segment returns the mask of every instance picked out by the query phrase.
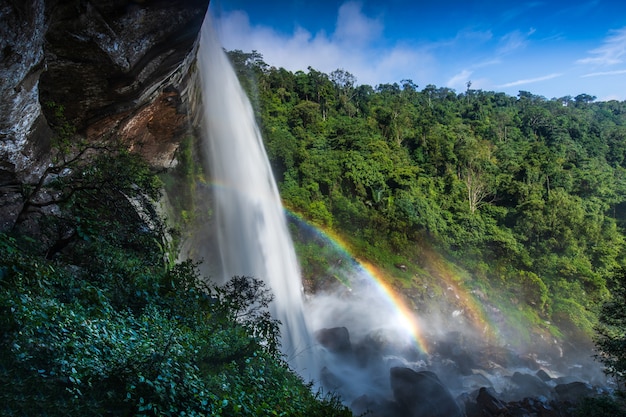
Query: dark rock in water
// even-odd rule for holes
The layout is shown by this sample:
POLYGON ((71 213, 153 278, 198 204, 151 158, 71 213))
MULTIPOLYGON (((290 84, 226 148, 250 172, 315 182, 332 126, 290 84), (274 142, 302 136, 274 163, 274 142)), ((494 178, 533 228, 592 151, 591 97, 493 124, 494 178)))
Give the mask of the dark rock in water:
POLYGON ((491 381, 484 375, 480 373, 476 373, 469 376, 463 377, 461 381, 463 389, 469 392, 473 391, 478 390, 483 387, 492 387, 493 385, 491 381))
POLYGON ((554 389, 560 401, 575 404, 585 397, 591 397, 597 395, 596 391, 595 391, 591 385, 581 382, 576 381, 567 384, 563 384, 557 385, 554 389))
POLYGON ((476 398, 476 402, 481 413, 483 413, 479 415, 495 415, 493 416, 504 415, 508 410, 506 404, 498 398, 496 393, 493 389, 489 389, 484 387, 480 388, 479 392, 476 398))
POLYGON ((464 414, 452 396, 449 390, 442 384, 437 375, 431 372, 427 371, 416 372, 408 368, 399 367, 395 367, 390 370, 391 387, 396 401, 403 411, 403 416, 410 417, 462 417, 464 414))
POLYGON ((526 398, 521 401, 507 403, 508 413, 506 414, 501 414, 497 416, 528 417, 532 416, 545 417, 562 417, 570 414, 564 414, 559 410, 551 405, 547 401, 531 398, 526 398))
POLYGON ((334 353, 343 354, 352 352, 352 348, 349 335, 349 330, 345 327, 336 327, 334 328, 326 328, 319 330, 315 333, 316 340, 325 348, 334 353))
POLYGON ((544 397, 549 398, 552 396, 551 389, 548 385, 537 377, 532 375, 515 372, 511 378, 511 381, 519 387, 518 390, 514 391, 511 396, 516 398, 533 397, 544 397))
POLYGON ((552 380, 552 378, 545 370, 541 369, 534 374, 538 377, 538 378, 544 382, 548 382, 552 380))

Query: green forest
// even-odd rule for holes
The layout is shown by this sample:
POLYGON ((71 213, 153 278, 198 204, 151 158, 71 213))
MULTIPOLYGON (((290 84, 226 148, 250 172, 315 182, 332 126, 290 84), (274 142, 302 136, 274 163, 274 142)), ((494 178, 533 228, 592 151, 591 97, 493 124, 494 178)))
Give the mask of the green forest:
POLYGON ((231 60, 253 102, 285 205, 321 227, 337 231, 351 241, 357 255, 383 265, 412 261, 424 247, 434 248, 471 273, 472 285, 503 297, 521 298, 525 318, 536 323, 555 323, 549 330, 556 336, 592 337, 600 306, 609 300, 625 263, 624 232, 626 213, 626 102, 598 102, 588 94, 549 99, 521 90, 516 98, 501 93, 471 89, 471 82, 463 92, 429 85, 421 88, 410 80, 376 86, 360 85, 352 74, 342 69, 326 74, 309 67, 307 72, 270 67, 257 52, 230 51, 231 60))

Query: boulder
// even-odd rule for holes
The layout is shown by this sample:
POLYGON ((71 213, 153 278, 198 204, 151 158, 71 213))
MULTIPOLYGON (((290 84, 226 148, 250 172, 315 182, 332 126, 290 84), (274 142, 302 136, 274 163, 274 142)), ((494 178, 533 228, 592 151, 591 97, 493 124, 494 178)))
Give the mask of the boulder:
POLYGON ((336 327, 334 328, 324 328, 315 332, 315 338, 321 345, 332 353, 341 354, 352 353, 352 346, 350 341, 349 332, 346 327, 336 327))
POLYGON ((557 385, 554 389, 557 395, 559 400, 563 402, 568 402, 574 404, 578 403, 582 398, 598 395, 591 385, 581 382, 577 381, 569 383, 557 385))
POLYGON ((552 380, 552 378, 545 370, 541 369, 539 369, 535 374, 538 378, 544 382, 548 382, 552 380))
POLYGON ((409 417, 462 417, 464 414, 447 388, 442 384, 437 375, 431 372, 427 371, 416 372, 411 369, 402 367, 395 367, 390 369, 390 381, 395 400, 403 411, 403 415, 409 417))
POLYGON ((493 416, 505 415, 508 411, 506 404, 501 400, 498 397, 494 390, 483 387, 479 389, 479 391, 476 400, 478 407, 482 413, 482 415, 493 416))
POLYGON ((551 388, 544 382, 536 376, 517 372, 515 372, 511 378, 512 382, 517 385, 518 389, 510 393, 511 397, 519 399, 527 397, 541 397, 550 398, 552 394, 551 388))

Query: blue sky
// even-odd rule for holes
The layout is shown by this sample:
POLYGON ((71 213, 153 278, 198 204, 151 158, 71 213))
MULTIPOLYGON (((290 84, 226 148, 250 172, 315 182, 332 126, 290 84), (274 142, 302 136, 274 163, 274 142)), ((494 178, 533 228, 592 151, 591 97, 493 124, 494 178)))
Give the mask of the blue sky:
POLYGON ((359 84, 376 85, 410 79, 421 89, 429 84, 464 91, 469 80, 473 89, 500 91, 515 96, 521 90, 550 98, 587 93, 601 100, 626 100, 626 0, 554 1, 466 1, 430 0, 329 1, 279 0, 263 2, 256 0, 211 0, 210 10, 219 37, 225 49, 258 50, 269 65, 304 71, 310 66, 327 74, 340 67, 355 75, 359 84))

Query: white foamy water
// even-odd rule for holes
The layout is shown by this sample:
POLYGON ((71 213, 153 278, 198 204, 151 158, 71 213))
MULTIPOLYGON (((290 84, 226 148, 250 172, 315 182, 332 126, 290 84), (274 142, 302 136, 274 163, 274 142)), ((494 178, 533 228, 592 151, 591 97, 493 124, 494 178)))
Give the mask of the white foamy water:
POLYGON ((278 191, 251 105, 207 18, 202 31, 197 59, 201 81, 203 109, 203 149, 214 187, 215 213, 222 279, 226 280, 233 276, 252 276, 264 280, 276 297, 271 306, 273 317, 282 321, 281 332, 282 349, 290 366, 306 379, 312 378, 316 369, 312 350, 313 344, 304 318, 301 274, 278 191))

